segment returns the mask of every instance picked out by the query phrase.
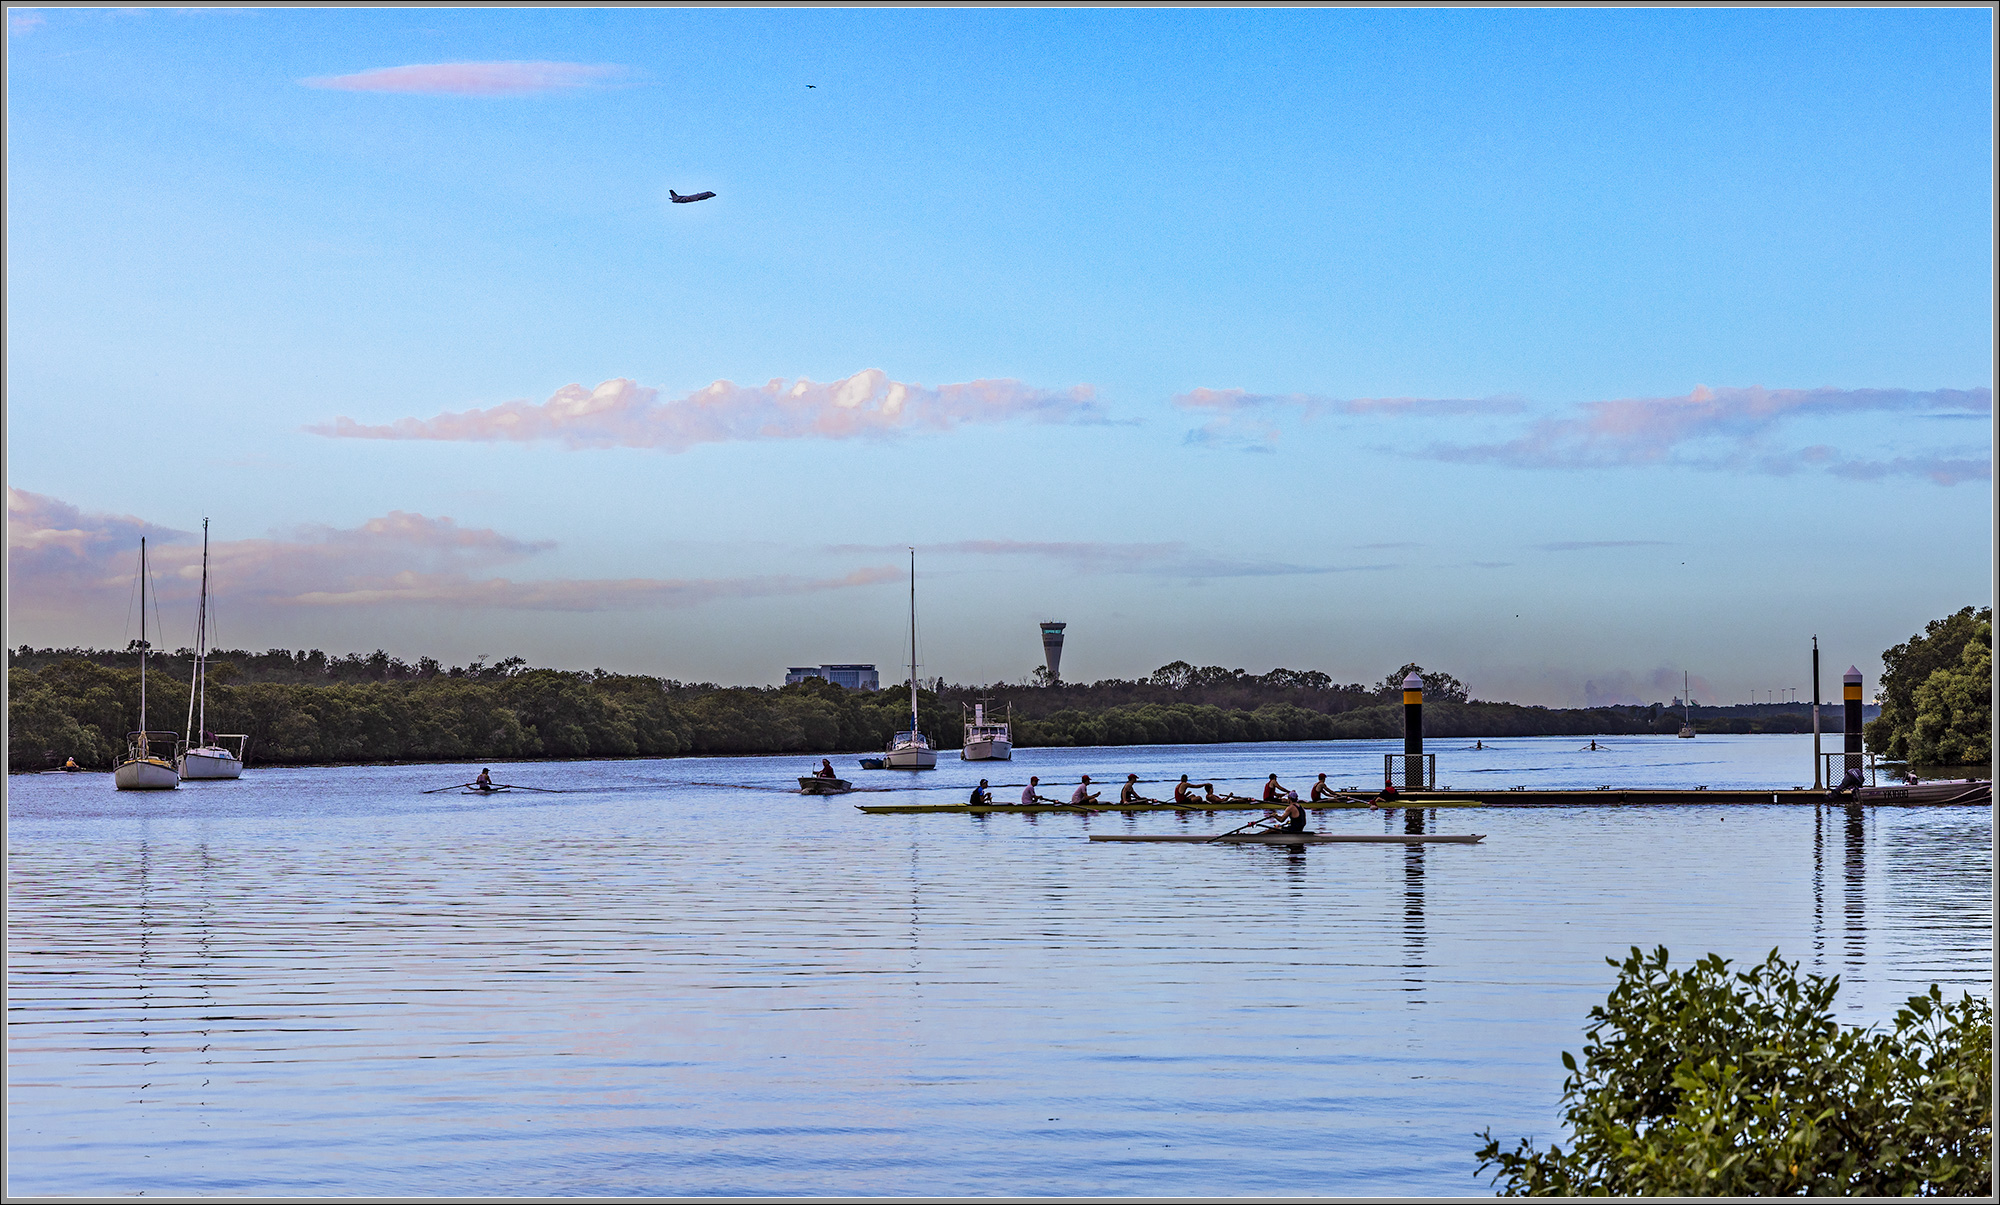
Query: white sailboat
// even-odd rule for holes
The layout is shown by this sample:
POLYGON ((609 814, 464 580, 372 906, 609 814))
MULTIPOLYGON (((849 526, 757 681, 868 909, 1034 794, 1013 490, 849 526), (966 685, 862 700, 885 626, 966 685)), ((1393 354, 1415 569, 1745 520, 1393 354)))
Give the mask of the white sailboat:
POLYGON ((911 552, 910 618, 911 643, 910 674, 912 729, 894 735, 883 758, 884 768, 907 770, 936 769, 937 755, 927 737, 921 732, 918 714, 914 548, 911 552))
POLYGON ((1011 704, 1009 704, 1009 721, 990 721, 984 712, 984 703, 974 703, 971 709, 971 717, 965 724, 964 738, 960 756, 964 761, 1011 760, 1011 704))
POLYGON ((167 732, 150 732, 146 730, 146 680, 149 645, 146 624, 148 574, 145 540, 142 536, 139 586, 140 638, 135 645, 140 655, 139 730, 128 734, 128 747, 125 757, 114 767, 114 787, 119 790, 151 790, 176 789, 181 776, 170 758, 178 743, 178 734, 167 732), (164 756, 154 752, 154 746, 163 744, 168 753, 164 756))
POLYGON ((239 778, 243 768, 243 756, 248 740, 247 734, 218 734, 208 732, 205 724, 206 626, 208 583, 208 521, 205 517, 203 524, 203 561, 190 706, 184 750, 177 759, 178 772, 185 780, 222 780, 239 778), (233 751, 220 743, 226 740, 236 740, 237 746, 233 751))
POLYGON ((1682 699, 1684 706, 1684 722, 1678 733, 1679 737, 1685 739, 1695 739, 1696 733, 1691 721, 1691 699, 1688 687, 1688 675, 1684 670, 1684 689, 1682 699))

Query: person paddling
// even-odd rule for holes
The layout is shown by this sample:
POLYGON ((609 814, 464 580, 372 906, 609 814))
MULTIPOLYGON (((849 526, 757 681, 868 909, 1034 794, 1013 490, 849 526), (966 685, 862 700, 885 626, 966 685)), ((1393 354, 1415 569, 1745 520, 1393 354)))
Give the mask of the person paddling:
POLYGON ((1083 775, 1079 785, 1075 788, 1070 801, 1071 806, 1087 806, 1098 802, 1099 794, 1088 791, 1091 780, 1088 775, 1083 775))
POLYGON ((1315 802, 1340 798, 1338 794, 1326 781, 1327 775, 1321 772, 1310 791, 1310 801, 1315 802))
POLYGON ((1139 794, 1137 788, 1138 776, 1134 773, 1128 773, 1128 777, 1120 792, 1119 801, 1121 806, 1157 805, 1161 802, 1139 794))
POLYGON ((1060 806, 1059 801, 1041 796, 1037 792, 1039 781, 1038 777, 1032 775, 1027 786, 1023 788, 1020 799, 1021 805, 1030 806, 1037 804, 1044 804, 1060 806))
POLYGON ((474 782, 475 789, 486 791, 494 789, 494 784, 487 768, 482 768, 474 782))
POLYGON ((987 779, 982 778, 977 786, 971 791, 968 801, 969 805, 975 806, 990 805, 994 802, 987 779))

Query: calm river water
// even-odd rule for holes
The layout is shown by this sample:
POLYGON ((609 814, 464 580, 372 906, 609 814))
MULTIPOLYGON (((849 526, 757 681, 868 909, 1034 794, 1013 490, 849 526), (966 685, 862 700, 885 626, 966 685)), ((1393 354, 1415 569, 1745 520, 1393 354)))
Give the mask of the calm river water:
MULTIPOLYGON (((8 780, 8 1192, 16 1194, 1461 1194, 1488 1191, 1474 1173, 1475 1130, 1554 1138, 1561 1065, 1629 945, 1756 961, 1772 948, 1842 980, 1842 1019, 1877 1023, 1930 983, 1992 995, 1992 833, 1987 810, 1738 806, 1438 809, 1432 831, 1487 833, 1482 846, 1296 848, 1089 844, 1088 832, 1223 832, 1244 815, 861 815, 855 802, 959 802, 970 783, 1194 774, 1197 779, 1376 782, 1389 741, 1024 751, 1010 764, 945 762, 935 774, 842 773, 894 793, 811 799, 779 791, 816 762, 802 757, 509 764, 495 778, 572 792, 480 798, 418 792, 471 777, 477 766, 268 769, 167 794, 114 793, 107 774, 14 776, 8 780)), ((1442 784, 1794 786, 1810 779, 1810 737, 1614 738, 1597 754, 1574 738, 1435 743, 1442 784)), ((1376 832, 1404 821, 1351 810, 1318 814, 1317 828, 1376 832)))

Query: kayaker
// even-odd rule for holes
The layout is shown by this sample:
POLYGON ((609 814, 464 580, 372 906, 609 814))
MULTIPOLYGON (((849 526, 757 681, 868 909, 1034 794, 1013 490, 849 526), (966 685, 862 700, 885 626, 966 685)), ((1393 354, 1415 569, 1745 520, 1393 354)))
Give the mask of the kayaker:
POLYGON ((495 789, 488 768, 482 768, 473 784, 476 789, 483 790, 490 790, 495 789))
POLYGON ((1120 792, 1119 801, 1121 806, 1156 805, 1161 802, 1139 794, 1137 788, 1138 776, 1134 773, 1129 773, 1127 779, 1120 792))
MULTIPOLYGON (((1200 798, 1197 792, 1197 784, 1191 784, 1188 775, 1183 773, 1174 789, 1173 796, 1175 804, 1191 804, 1200 802, 1200 798)), ((1212 784, 1199 784, 1209 786, 1212 790, 1212 784)))
POLYGON ((1098 802, 1099 794, 1088 791, 1091 780, 1088 775, 1083 775, 1079 784, 1074 790, 1070 802, 1072 806, 1085 806, 1098 802))
POLYGON ((1284 787, 1279 783, 1277 774, 1273 773, 1269 777, 1264 787, 1262 798, 1265 803, 1287 800, 1296 801, 1296 793, 1284 787))
POLYGON ((982 778, 977 786, 971 791, 968 801, 969 805, 976 806, 989 805, 993 803, 992 793, 988 788, 988 780, 982 778))
POLYGON ((1329 799, 1335 799, 1339 797, 1337 792, 1327 784, 1325 773, 1320 773, 1310 792, 1310 800, 1314 802, 1329 799))

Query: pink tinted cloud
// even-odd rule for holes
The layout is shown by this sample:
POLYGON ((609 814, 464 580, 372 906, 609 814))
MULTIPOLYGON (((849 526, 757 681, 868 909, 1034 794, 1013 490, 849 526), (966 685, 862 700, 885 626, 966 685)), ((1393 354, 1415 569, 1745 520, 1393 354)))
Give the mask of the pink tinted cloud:
POLYGON ((571 383, 539 405, 517 400, 493 407, 371 425, 344 416, 306 429, 328 437, 397 440, 556 442, 570 448, 643 448, 679 452, 703 443, 799 438, 840 439, 915 431, 948 431, 963 425, 1023 419, 1055 423, 1097 421, 1102 414, 1090 385, 1055 391, 1033 388, 1013 380, 985 380, 929 387, 890 380, 881 370, 870 369, 831 383, 774 379, 757 388, 719 380, 678 400, 662 401, 658 391, 624 378, 609 379, 590 391, 571 383))
MULTIPOLYGON (((766 575, 730 578, 514 579, 490 575, 494 569, 533 557, 554 547, 550 542, 520 540, 489 529, 463 526, 451 519, 394 511, 353 528, 310 526, 274 537, 212 541, 209 572, 236 615, 301 607, 355 607, 398 605, 574 612, 690 607, 725 599, 809 594, 901 580, 895 566, 872 566, 835 576, 766 575)), ((49 497, 10 489, 8 502, 9 572, 14 603, 29 610, 78 609, 128 597, 136 567, 136 543, 142 533, 154 538, 149 564, 159 593, 168 605, 191 604, 200 581, 200 539, 127 516, 94 515, 49 497)))
POLYGON ((1991 477, 1990 459, 1928 455, 1869 461, 1841 459, 1836 449, 1822 443, 1779 455, 1759 454, 1759 440, 1784 424, 1866 414, 1943 412, 1954 417, 1992 413, 1990 389, 1951 390, 1711 388, 1699 385, 1688 396, 1618 399, 1582 404, 1567 416, 1537 420, 1516 438, 1494 444, 1434 445, 1427 454, 1437 459, 1525 468, 1595 468, 1670 464, 1782 474, 1809 467, 1857 478, 1922 477, 1943 484, 1991 477))
POLYGON ((602 84, 623 74, 625 69, 617 65, 538 61, 502 61, 423 64, 373 69, 345 75, 311 78, 300 81, 306 87, 334 90, 499 98, 525 96, 602 84))
POLYGON ((7 13, 8 33, 15 35, 24 35, 46 23, 45 17, 33 11, 11 10, 7 13))
POLYGON ((1306 394, 1258 394, 1239 389, 1216 389, 1200 387, 1175 396, 1172 404, 1181 409, 1213 416, 1204 425, 1189 432, 1185 441, 1192 444, 1245 446, 1255 450, 1269 450, 1280 438, 1279 418, 1293 415, 1308 420, 1324 415, 1360 417, 1435 417, 1518 413, 1525 406, 1520 399, 1508 397, 1470 399, 1397 397, 1346 399, 1306 394))

